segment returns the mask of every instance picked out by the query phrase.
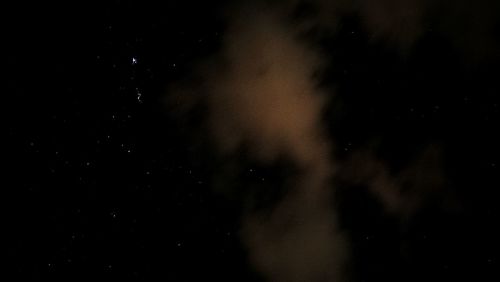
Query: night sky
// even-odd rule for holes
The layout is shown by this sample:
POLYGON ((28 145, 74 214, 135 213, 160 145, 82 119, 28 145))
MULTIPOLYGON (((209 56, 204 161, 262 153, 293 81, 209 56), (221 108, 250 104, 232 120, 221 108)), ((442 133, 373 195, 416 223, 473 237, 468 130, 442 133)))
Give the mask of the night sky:
POLYGON ((4 137, 3 226, 6 275, 21 280, 47 280, 235 281, 317 282, 324 281, 496 281, 500 280, 500 190, 500 20, 500 5, 496 1, 354 0, 324 1, 114 1, 95 3, 20 3, 6 7, 3 60, 6 85, 3 89, 4 137))

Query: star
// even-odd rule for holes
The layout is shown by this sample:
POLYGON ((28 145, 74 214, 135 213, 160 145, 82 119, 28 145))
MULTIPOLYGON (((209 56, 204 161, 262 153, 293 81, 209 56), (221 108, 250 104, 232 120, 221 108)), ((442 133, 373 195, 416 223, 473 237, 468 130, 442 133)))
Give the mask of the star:
POLYGON ((142 93, 140 92, 139 88, 136 88, 137 97, 137 101, 140 103, 141 103, 143 102, 141 98, 142 97, 142 93))

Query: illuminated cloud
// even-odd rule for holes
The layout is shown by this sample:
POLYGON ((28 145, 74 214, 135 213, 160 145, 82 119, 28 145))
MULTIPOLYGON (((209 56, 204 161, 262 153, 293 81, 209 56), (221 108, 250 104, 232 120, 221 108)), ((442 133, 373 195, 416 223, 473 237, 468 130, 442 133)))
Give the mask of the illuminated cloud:
POLYGON ((235 14, 216 68, 205 69, 209 109, 209 124, 217 145, 224 154, 235 153, 244 146, 258 162, 271 163, 284 156, 301 170, 293 179, 289 192, 270 212, 255 212, 247 214, 243 223, 242 237, 248 248, 250 259, 259 270, 272 281, 330 281, 338 278, 341 274, 345 251, 345 238, 339 233, 331 201, 330 178, 334 172, 331 158, 331 141, 326 137, 321 119, 325 103, 325 97, 318 88, 315 73, 320 70, 320 58, 313 48, 298 40, 295 31, 287 24, 285 19, 267 9, 245 10, 245 17, 235 14))
MULTIPOLYGON (((348 241, 339 227, 332 199, 334 195, 333 179, 339 179, 352 185, 362 184, 375 196, 387 212, 406 220, 419 211, 429 200, 443 194, 445 186, 440 151, 432 146, 405 169, 396 175, 392 174, 387 164, 370 153, 355 152, 346 163, 333 158, 334 141, 326 132, 322 117, 328 101, 326 93, 318 87, 320 74, 327 60, 313 43, 304 40, 303 33, 315 25, 335 30, 336 20, 347 14, 356 13, 368 32, 376 40, 383 40, 403 50, 409 50, 425 31, 424 18, 450 3, 443 0, 437 4, 430 1, 404 0, 384 0, 378 1, 358 0, 312 1, 317 12, 299 22, 290 20, 290 16, 300 1, 283 2, 279 5, 247 4, 242 7, 229 9, 228 15, 229 23, 220 53, 196 67, 195 80, 187 81, 186 85, 173 88, 172 102, 182 115, 189 115, 193 108, 202 105, 203 121, 219 154, 228 159, 246 151, 249 158, 264 165, 271 165, 284 158, 299 170, 282 181, 287 187, 287 193, 270 209, 260 210, 254 207, 247 209, 242 222, 242 240, 247 248, 250 260, 258 271, 271 281, 304 282, 345 280, 345 269, 349 256, 348 241)), ((453 17, 446 17, 442 22, 454 22, 453 17)))

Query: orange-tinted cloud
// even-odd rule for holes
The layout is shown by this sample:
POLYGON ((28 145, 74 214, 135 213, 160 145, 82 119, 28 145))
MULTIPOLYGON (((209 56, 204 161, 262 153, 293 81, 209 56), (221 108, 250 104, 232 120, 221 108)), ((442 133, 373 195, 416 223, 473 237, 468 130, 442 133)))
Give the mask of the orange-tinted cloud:
POLYGON ((265 211, 252 209, 245 214, 242 224, 242 240, 247 248, 250 261, 269 281, 306 282, 343 280, 344 267, 349 256, 348 242, 339 227, 332 200, 333 192, 332 178, 339 178, 352 184, 364 184, 382 203, 387 212, 406 218, 410 217, 432 198, 443 193, 444 181, 439 150, 431 148, 399 174, 393 175, 385 163, 371 154, 358 152, 347 162, 336 161, 333 157, 334 140, 325 132, 322 115, 327 102, 326 96, 318 85, 318 76, 326 60, 317 49, 300 38, 298 33, 315 24, 333 26, 336 18, 353 11, 357 12, 368 30, 377 38, 391 42, 402 48, 409 48, 424 31, 423 19, 429 10, 427 1, 407 0, 392 0, 370 1, 366 0, 329 2, 317 0, 320 13, 303 25, 290 22, 287 13, 293 10, 297 2, 289 1, 280 6, 270 6, 251 4, 228 13, 229 23, 220 53, 197 67, 197 86, 178 87, 174 90, 178 109, 187 116, 192 108, 202 104, 206 109, 203 121, 219 154, 226 157, 248 152, 248 158, 269 166, 284 157, 299 171, 284 182, 290 186, 283 198, 271 209, 265 211))
POLYGON ((253 158, 264 163, 271 163, 281 157, 288 159, 302 171, 293 177, 293 184, 288 194, 267 214, 251 213, 247 215, 243 224, 243 240, 247 245, 250 258, 258 270, 272 281, 330 281, 340 276, 345 251, 344 240, 335 223, 335 214, 331 207, 329 185, 334 166, 330 158, 331 141, 326 137, 321 119, 326 99, 318 88, 315 74, 320 68, 320 58, 314 49, 297 39, 297 35, 281 16, 265 9, 245 10, 245 16, 235 15, 226 39, 218 67, 206 69, 210 127, 219 150, 226 154, 236 153, 243 145, 251 153, 253 158))

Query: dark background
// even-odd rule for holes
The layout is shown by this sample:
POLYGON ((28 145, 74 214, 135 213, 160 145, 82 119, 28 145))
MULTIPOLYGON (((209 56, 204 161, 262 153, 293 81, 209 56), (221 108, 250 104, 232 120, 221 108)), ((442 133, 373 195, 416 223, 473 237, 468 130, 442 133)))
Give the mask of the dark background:
MULTIPOLYGON (((217 168, 208 145, 190 140, 197 126, 172 120, 164 103, 168 84, 186 76, 195 62, 217 52, 226 25, 219 15, 220 2, 172 1, 154 4, 137 1, 110 1, 97 4, 73 4, 21 3, 4 9, 12 18, 6 19, 3 58, 7 82, 2 97, 6 124, 4 132, 7 142, 3 147, 6 178, 2 187, 5 212, 4 229, 8 271, 20 280, 63 279, 67 281, 97 279, 124 279, 176 281, 261 281, 248 262, 238 237, 240 208, 236 202, 212 191, 211 182, 217 168)), ((390 47, 370 41, 355 15, 343 18, 337 35, 325 39, 322 45, 335 62, 325 74, 325 83, 336 86, 337 96, 326 117, 342 154, 362 147, 375 138, 381 142, 380 153, 396 170, 430 143, 440 143, 444 153, 446 178, 461 205, 456 212, 426 209, 402 233, 395 220, 386 217, 368 193, 348 194, 340 208, 340 216, 350 233, 353 249, 353 266, 356 281, 414 281, 443 280, 496 281, 499 277, 499 210, 498 206, 500 157, 498 136, 500 111, 499 62, 496 56, 469 63, 447 38, 429 28, 410 54, 404 55, 390 47), (402 239, 409 249, 403 259, 400 251, 402 239)), ((255 167, 242 181, 253 181, 269 176, 269 169, 255 167)))

